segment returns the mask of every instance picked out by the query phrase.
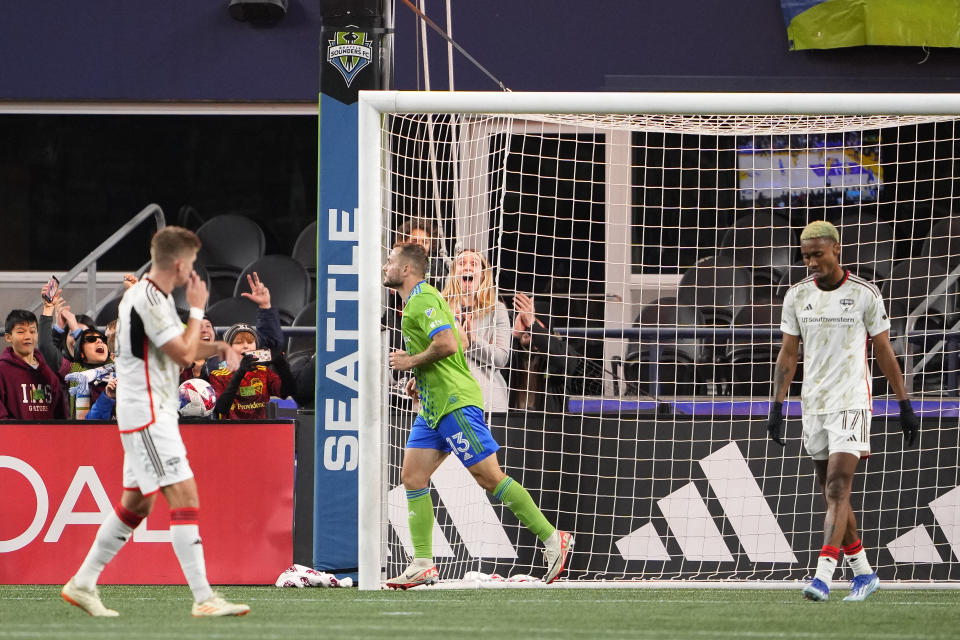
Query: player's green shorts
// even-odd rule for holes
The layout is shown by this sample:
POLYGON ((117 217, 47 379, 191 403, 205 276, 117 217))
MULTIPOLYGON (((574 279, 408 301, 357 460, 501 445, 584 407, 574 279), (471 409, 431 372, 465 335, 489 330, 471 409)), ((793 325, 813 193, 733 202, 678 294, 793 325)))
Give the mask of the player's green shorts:
POLYGON ((431 429, 423 418, 418 415, 412 427, 406 444, 407 448, 419 448, 434 449, 444 452, 452 452, 467 467, 474 465, 498 450, 499 446, 493 438, 481 409, 475 406, 467 406, 455 410, 441 418, 436 429, 431 429))

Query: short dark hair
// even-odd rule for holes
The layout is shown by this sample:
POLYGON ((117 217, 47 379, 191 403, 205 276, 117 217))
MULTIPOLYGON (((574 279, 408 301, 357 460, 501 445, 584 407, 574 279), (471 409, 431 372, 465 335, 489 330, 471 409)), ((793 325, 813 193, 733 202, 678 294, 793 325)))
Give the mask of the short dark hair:
POLYGON ((438 228, 436 222, 429 218, 408 218, 397 228, 397 236, 398 242, 408 242, 414 229, 419 229, 427 233, 430 238, 431 244, 431 248, 434 248, 438 233, 438 228))
POLYGON ((426 252, 421 245, 414 243, 397 243, 394 248, 399 248, 399 257, 421 275, 425 275, 428 268, 429 260, 426 252))
POLYGON ((78 324, 86 325, 88 329, 97 329, 96 322, 90 315, 84 314, 76 314, 75 318, 78 324))
POLYGON ((7 316, 5 322, 5 333, 8 334, 12 333, 16 325, 23 323, 31 324, 29 323, 37 324, 37 319, 34 313, 28 310, 22 309, 13 309, 7 316))

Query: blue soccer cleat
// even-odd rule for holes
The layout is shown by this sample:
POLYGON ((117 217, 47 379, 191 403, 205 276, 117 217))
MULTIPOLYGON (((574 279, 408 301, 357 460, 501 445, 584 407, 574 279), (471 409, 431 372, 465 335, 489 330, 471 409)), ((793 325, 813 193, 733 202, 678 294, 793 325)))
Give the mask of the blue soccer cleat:
POLYGON ((806 585, 802 591, 803 596, 808 600, 815 601, 826 601, 829 597, 829 587, 822 581, 820 579, 814 578, 810 583, 806 585))
POLYGON ((855 602, 863 601, 871 594, 880 588, 880 582, 877 575, 874 571, 873 573, 855 576, 852 581, 852 586, 850 594, 843 599, 844 601, 855 602))

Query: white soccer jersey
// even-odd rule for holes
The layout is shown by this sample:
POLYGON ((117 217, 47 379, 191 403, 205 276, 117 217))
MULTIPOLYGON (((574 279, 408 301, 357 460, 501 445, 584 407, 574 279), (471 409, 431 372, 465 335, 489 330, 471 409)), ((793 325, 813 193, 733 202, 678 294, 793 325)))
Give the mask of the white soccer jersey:
POLYGON ((879 289, 870 282, 847 272, 839 285, 828 291, 819 288, 813 277, 808 277, 790 288, 784 298, 781 329, 785 333, 801 337, 803 348, 802 410, 804 414, 821 414, 850 410, 871 408, 871 377, 867 365, 868 336, 873 336, 889 329, 890 324, 879 289))
POLYGON ((155 284, 145 277, 127 290, 119 304, 116 334, 117 418, 121 433, 137 431, 158 422, 165 424, 177 424, 179 404, 178 388, 180 367, 159 348, 169 341, 184 332, 183 324, 178 316, 172 296, 164 294, 155 284))

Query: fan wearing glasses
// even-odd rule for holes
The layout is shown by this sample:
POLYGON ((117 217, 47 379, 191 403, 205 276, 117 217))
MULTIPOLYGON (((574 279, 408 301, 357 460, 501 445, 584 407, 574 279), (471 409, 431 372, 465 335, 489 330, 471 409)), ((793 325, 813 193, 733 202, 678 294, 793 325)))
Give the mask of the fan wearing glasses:
POLYGON ((70 418, 84 420, 91 408, 104 393, 112 400, 115 396, 116 382, 113 374, 114 370, 113 361, 110 354, 106 335, 95 327, 82 330, 74 345, 73 362, 65 379, 70 393, 70 418))

